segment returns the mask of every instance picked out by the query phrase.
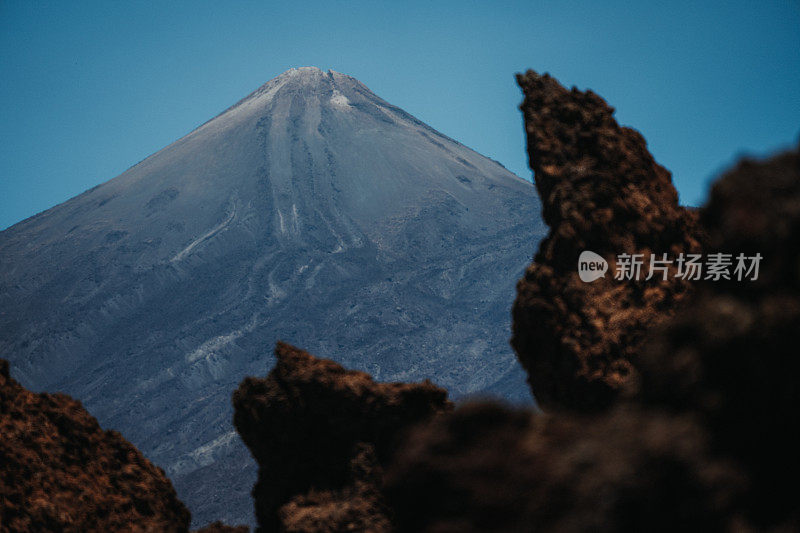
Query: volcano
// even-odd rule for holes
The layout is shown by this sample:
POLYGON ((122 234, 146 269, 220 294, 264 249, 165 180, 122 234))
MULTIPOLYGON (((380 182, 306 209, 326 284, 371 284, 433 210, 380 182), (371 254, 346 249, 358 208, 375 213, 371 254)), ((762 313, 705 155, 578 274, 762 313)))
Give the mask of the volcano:
POLYGON ((0 354, 11 361, 13 373, 28 389, 65 392, 80 400, 106 429, 117 429, 166 472, 193 513, 195 526, 220 518, 232 523, 253 523, 250 493, 257 469, 232 426, 231 394, 245 375, 265 375, 273 363, 272 348, 279 339, 369 373, 383 381, 432 379, 454 395, 493 394, 517 401, 528 397, 524 377, 507 342, 515 285, 545 232, 534 187, 500 165, 442 134, 375 95, 353 76, 307 67, 286 71, 202 126, 106 183, 0 232, 0 354))

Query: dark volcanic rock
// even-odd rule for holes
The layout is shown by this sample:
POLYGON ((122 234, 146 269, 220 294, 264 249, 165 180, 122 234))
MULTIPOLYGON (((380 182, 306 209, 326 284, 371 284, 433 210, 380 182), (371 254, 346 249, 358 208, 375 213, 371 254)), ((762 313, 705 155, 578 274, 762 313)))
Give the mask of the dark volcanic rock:
POLYGON ((729 465, 711 458, 706 450, 705 433, 690 417, 667 416, 634 408, 619 409, 596 418, 569 415, 551 416, 512 410, 492 403, 463 406, 450 415, 433 421, 412 433, 387 473, 387 501, 392 505, 399 530, 412 532, 643 531, 679 531, 690 525, 700 531, 720 531, 737 518, 731 508, 742 478, 729 465))
POLYGON ((634 370, 629 359, 638 351, 646 331, 677 308, 689 292, 689 283, 670 275, 664 282, 659 275, 650 280, 614 281, 617 254, 642 254, 646 266, 652 254, 673 256, 700 250, 694 216, 680 205, 668 171, 653 160, 640 133, 619 126, 613 117, 613 110, 602 98, 590 91, 567 90, 551 77, 530 71, 517 77, 526 96, 521 108, 526 126, 530 164, 543 205, 543 217, 551 229, 519 285, 513 312, 513 345, 528 374, 533 393, 543 407, 588 411, 600 409, 610 404, 634 370), (606 277, 589 284, 581 281, 577 274, 578 256, 586 249, 598 253, 610 263, 606 277))
POLYGON ((161 469, 155 466, 117 432, 102 430, 94 417, 88 414, 80 403, 63 394, 35 394, 25 389, 9 376, 9 364, 0 359, 0 531, 156 531, 170 532, 188 531, 190 513, 177 498, 175 491, 161 469))
POLYGON ((246 378, 234 394, 234 424, 259 465, 259 480, 254 490, 257 519, 262 530, 270 531, 279 529, 295 531, 387 530, 389 524, 380 492, 381 466, 388 460, 405 430, 410 426, 451 408, 445 391, 427 382, 419 384, 377 383, 366 373, 346 370, 335 362, 318 358, 280 342, 276 348, 277 364, 266 379, 246 378))
POLYGON ((232 526, 225 524, 220 521, 217 521, 202 528, 194 531, 194 533, 249 533, 249 529, 246 525, 232 526))
POLYGON ((800 394, 797 383, 800 366, 797 356, 800 339, 800 154, 796 150, 763 162, 745 160, 716 183, 700 219, 709 233, 709 252, 733 254, 734 265, 738 254, 763 256, 757 281, 708 281, 699 285, 692 304, 670 321, 648 345, 641 359, 640 397, 645 403, 679 412, 698 412, 712 435, 716 451, 736 458, 744 465, 753 485, 748 500, 754 521, 763 524, 787 523, 800 524, 797 500, 796 480, 800 474, 800 464, 797 460, 800 394))
POLYGON ((346 484, 342 488, 325 490, 313 489, 307 493, 293 498, 279 510, 279 519, 282 530, 290 532, 325 532, 354 531, 387 532, 392 530, 387 509, 380 488, 382 484, 382 468, 378 465, 372 444, 360 443, 354 447, 354 453, 348 467, 346 484))

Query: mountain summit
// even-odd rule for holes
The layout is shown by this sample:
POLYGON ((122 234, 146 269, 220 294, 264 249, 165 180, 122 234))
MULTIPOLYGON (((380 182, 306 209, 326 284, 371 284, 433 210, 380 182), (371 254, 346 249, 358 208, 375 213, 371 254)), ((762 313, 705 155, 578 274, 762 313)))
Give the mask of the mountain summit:
POLYGON ((250 492, 256 468, 232 427, 231 393, 245 375, 264 375, 273 364, 272 347, 279 338, 384 380, 418 380, 429 377, 458 395, 493 392, 514 399, 526 395, 524 379, 508 343, 513 281, 520 276, 544 230, 532 185, 375 95, 356 79, 336 72, 304 67, 282 73, 212 120, 113 179, 0 233, 0 353, 12 362, 14 375, 29 389, 67 392, 82 401, 106 428, 118 429, 168 474, 199 525, 211 519, 253 523, 250 492))

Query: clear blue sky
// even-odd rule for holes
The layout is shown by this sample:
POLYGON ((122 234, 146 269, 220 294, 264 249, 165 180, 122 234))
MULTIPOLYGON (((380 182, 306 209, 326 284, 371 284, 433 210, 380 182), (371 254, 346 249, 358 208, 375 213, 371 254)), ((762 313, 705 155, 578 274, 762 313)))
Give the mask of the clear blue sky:
POLYGON ((519 106, 521 96, 512 74, 530 68, 551 73, 567 84, 596 90, 617 108, 617 119, 642 131, 657 159, 672 171, 683 203, 702 204, 710 179, 742 153, 765 154, 797 142, 800 131, 800 5, 799 1, 575 2, 566 1, 318 2, 142 2, 45 2, 0 0, 0 229, 13 224, 111 178, 196 127, 271 78, 294 66, 313 65, 354 75, 382 97, 448 135, 497 160, 521 176, 529 178, 519 106))

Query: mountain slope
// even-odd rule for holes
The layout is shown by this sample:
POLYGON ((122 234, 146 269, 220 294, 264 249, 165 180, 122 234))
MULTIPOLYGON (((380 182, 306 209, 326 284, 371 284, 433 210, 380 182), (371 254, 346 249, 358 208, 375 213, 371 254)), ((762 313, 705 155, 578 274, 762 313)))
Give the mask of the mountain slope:
POLYGON ((64 391, 80 399, 104 427, 116 428, 168 473, 199 524, 218 518, 252 522, 249 492, 256 470, 231 425, 230 395, 244 375, 264 375, 273 364, 272 347, 279 338, 387 381, 431 378, 457 395, 497 390, 514 399, 526 396, 523 376, 508 345, 509 312, 516 282, 544 231, 533 187, 495 163, 441 134, 375 95, 353 77, 309 67, 287 71, 204 125, 114 179, 0 233, 0 354, 9 359, 21 383, 36 390, 64 391))

